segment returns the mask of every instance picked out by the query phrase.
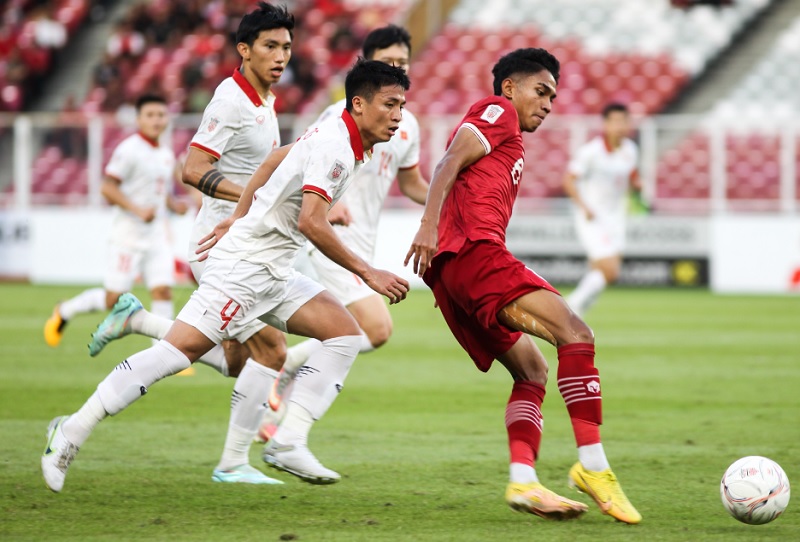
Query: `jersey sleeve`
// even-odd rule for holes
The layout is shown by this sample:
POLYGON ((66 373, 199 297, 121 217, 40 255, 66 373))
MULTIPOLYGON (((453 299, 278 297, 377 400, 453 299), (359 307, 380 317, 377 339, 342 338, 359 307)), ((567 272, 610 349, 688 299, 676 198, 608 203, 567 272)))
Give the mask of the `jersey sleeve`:
POLYGON ((221 157, 229 141, 239 130, 241 126, 241 116, 238 104, 229 100, 213 99, 206 108, 199 128, 189 145, 206 153, 217 159, 221 157))
POLYGON ((571 159, 568 165, 568 172, 578 177, 582 177, 587 174, 590 166, 591 156, 591 143, 588 143, 581 146, 571 159))
POLYGON ((136 158, 132 153, 127 151, 127 146, 124 142, 115 148, 109 161, 104 170, 105 175, 114 179, 123 183, 126 179, 130 179, 136 158))
POLYGON ((320 145, 310 155, 303 172, 303 192, 313 192, 324 198, 331 204, 339 186, 347 180, 351 172, 342 157, 343 153, 337 152, 338 148, 320 145))
POLYGON ((410 141, 410 144, 404 155, 400 158, 399 165, 399 169, 410 169, 418 165, 420 160, 420 135, 418 122, 412 115, 408 124, 407 131, 401 129, 400 133, 394 136, 408 137, 410 141))
POLYGON ((485 100, 474 105, 463 120, 459 129, 464 128, 470 129, 478 138, 483 145, 488 155, 494 148, 515 135, 519 130, 517 116, 510 101, 499 98, 492 100, 485 100))

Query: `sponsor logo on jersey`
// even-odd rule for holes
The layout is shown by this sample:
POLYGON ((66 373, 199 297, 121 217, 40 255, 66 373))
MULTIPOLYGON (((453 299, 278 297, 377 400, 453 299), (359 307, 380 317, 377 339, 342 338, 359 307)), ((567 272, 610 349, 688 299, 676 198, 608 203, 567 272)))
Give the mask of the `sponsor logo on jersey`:
POLYGON ((329 178, 335 181, 339 179, 342 175, 345 170, 345 165, 337 159, 328 174, 329 178))
POLYGON ((209 120, 207 128, 208 132, 213 132, 218 125, 220 121, 219 119, 215 117, 211 117, 209 120))
POLYGON ((263 124, 265 120, 265 116, 263 115, 258 115, 255 120, 259 125, 263 124))
POLYGON ((480 118, 490 123, 490 124, 494 124, 504 111, 504 108, 498 105, 494 104, 490 104, 483 113, 480 118))

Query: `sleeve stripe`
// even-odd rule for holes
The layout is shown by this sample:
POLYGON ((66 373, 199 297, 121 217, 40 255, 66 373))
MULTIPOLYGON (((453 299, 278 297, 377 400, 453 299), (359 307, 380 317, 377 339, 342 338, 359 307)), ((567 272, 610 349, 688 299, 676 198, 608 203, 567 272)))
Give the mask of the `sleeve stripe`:
POLYGON ((324 198, 328 203, 332 203, 332 199, 325 190, 319 187, 312 185, 304 185, 302 189, 304 193, 305 192, 311 192, 316 194, 324 198))
POLYGON ((482 133, 476 126, 471 123, 464 122, 461 126, 461 128, 466 128, 472 131, 480 141, 483 145, 487 155, 491 152, 492 148, 490 143, 482 133))
POLYGON ((199 150, 208 154, 217 159, 220 159, 221 154, 211 149, 200 144, 195 142, 191 142, 189 147, 193 147, 199 150))
POLYGON ((404 171, 413 169, 419 166, 419 162, 415 164, 410 166, 404 167, 399 167, 398 170, 400 171, 404 171))

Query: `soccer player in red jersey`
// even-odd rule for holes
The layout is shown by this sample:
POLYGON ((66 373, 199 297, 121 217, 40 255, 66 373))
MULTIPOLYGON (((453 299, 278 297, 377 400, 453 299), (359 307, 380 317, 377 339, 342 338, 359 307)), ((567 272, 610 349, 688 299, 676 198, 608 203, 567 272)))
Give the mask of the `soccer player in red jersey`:
POLYGON ((576 518, 588 509, 585 504, 561 497, 540 484, 534 468, 542 433, 541 409, 548 373, 548 364, 530 335, 537 335, 558 348, 558 386, 571 419, 578 448, 579 460, 569 472, 570 483, 591 496, 605 513, 627 523, 638 523, 642 518, 626 498, 609 465, 598 433, 602 418, 599 374, 594 364, 594 334, 550 284, 511 255, 505 244, 506 230, 518 189, 524 162, 523 132, 534 132, 551 111, 559 75, 560 62, 545 49, 518 49, 502 57, 494 67, 494 95, 474 103, 451 136, 446 153, 435 169, 420 227, 405 259, 433 290, 436 302, 453 334, 481 371, 487 372, 496 358, 510 373, 514 381, 505 416, 510 452, 510 479, 505 499, 512 508, 552 519, 576 518))

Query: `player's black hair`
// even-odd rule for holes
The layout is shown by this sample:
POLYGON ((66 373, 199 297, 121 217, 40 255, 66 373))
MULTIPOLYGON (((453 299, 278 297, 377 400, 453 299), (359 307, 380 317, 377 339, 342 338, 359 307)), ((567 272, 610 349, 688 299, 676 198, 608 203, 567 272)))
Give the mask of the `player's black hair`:
POLYGON ((606 119, 612 113, 616 112, 620 112, 625 114, 629 114, 629 109, 625 104, 618 102, 611 102, 604 106, 602 113, 602 118, 606 119))
POLYGON ((263 1, 258 3, 258 8, 243 17, 236 33, 236 43, 245 43, 251 47, 262 31, 284 28, 288 30, 292 39, 295 22, 294 16, 288 12, 286 6, 274 6, 263 1))
POLYGON ((345 80, 346 109, 352 112, 352 101, 355 96, 360 96, 370 102, 373 97, 384 86, 399 86, 406 90, 410 88, 410 81, 404 70, 381 62, 369 60, 360 57, 348 73, 345 80))
POLYGON ((391 24, 374 30, 368 34, 362 46, 363 56, 370 60, 377 49, 384 49, 396 44, 400 44, 405 45, 411 54, 411 37, 407 29, 391 24))
POLYGON ((546 50, 541 48, 522 48, 507 54, 500 58, 493 68, 492 72, 494 76, 494 94, 498 96, 502 94, 501 86, 503 81, 515 74, 526 75, 532 75, 545 70, 549 71, 557 83, 559 79, 560 69, 560 62, 546 50))
POLYGON ((139 113, 143 106, 149 103, 158 103, 162 104, 167 105, 166 101, 162 96, 154 94, 146 94, 141 96, 136 100, 135 105, 136 112, 139 113))

